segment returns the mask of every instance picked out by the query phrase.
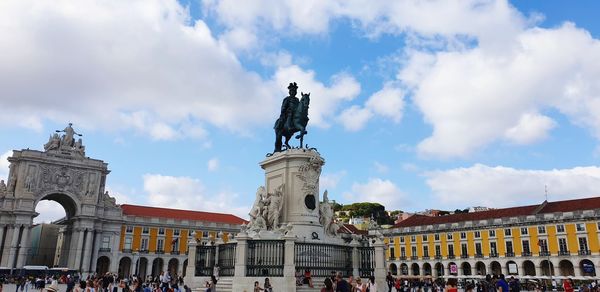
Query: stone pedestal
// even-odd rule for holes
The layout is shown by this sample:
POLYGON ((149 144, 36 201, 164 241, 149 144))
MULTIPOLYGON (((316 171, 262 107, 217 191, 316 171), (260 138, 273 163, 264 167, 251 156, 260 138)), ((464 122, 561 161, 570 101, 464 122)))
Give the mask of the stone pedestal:
POLYGON ((325 236, 323 227, 319 221, 319 204, 320 200, 319 189, 319 178, 324 160, 315 150, 303 149, 290 149, 286 151, 277 153, 272 156, 267 158, 260 163, 265 172, 265 185, 267 192, 272 193, 283 184, 284 186, 284 197, 283 201, 281 223, 286 224, 290 223, 293 226, 292 233, 300 238, 304 237, 307 241, 314 240, 323 240, 325 236))
POLYGON ((374 246, 374 250, 375 256, 374 255, 375 263, 375 269, 374 274, 375 280, 379 288, 380 287, 387 287, 385 282, 386 272, 385 250, 386 246, 384 242, 380 239, 377 239, 373 246, 374 246))

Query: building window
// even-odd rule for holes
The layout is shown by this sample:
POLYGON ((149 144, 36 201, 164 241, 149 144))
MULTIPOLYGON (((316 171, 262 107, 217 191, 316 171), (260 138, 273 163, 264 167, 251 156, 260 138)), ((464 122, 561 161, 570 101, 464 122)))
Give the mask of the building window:
POLYGON ((100 246, 104 249, 106 249, 110 248, 110 237, 108 236, 104 236, 102 239, 102 246, 100 246))
POLYGON ((566 253, 568 251, 566 238, 560 238, 558 239, 559 245, 559 251, 562 253, 566 253))
POLYGON ((164 251, 164 240, 163 238, 159 238, 157 241, 157 251, 160 252, 164 251))
POLYGON ((158 231, 159 236, 160 235, 164 235, 165 233, 165 229, 162 227, 160 227, 158 231))
POLYGON ((390 238, 390 245, 394 245, 395 243, 395 238, 390 238))
POLYGON ((390 247, 390 257, 395 258, 395 249, 394 247, 390 247))
POLYGON ((133 233, 133 226, 126 226, 126 233, 133 233))
POLYGON ((460 235, 461 240, 462 239, 466 239, 466 232, 461 232, 460 235))
POLYGON ((582 251, 588 251, 587 238, 583 237, 579 237, 578 239, 579 245, 579 250, 582 251))
POLYGON ((127 250, 131 250, 132 244, 132 238, 130 237, 126 237, 125 240, 124 245, 124 249, 127 250))
POLYGON ((548 253, 548 249, 547 240, 546 239, 539 239, 538 242, 538 244, 540 248, 540 252, 548 253))
POLYGON ((506 253, 509 254, 514 254, 513 245, 512 241, 506 241, 506 253))
POLYGON ((142 230, 142 234, 149 234, 149 227, 143 227, 142 230))
POLYGON ((509 228, 505 229, 504 230, 504 235, 507 236, 511 236, 511 234, 512 230, 509 228))
POLYGON ((400 242, 403 243, 405 242, 405 240, 404 236, 401 236, 400 238, 400 242))
POLYGON ((490 254, 493 255, 497 255, 497 246, 496 242, 490 242, 490 254))
POLYGON ((423 246, 423 256, 425 257, 429 257, 428 246, 424 245, 426 246, 423 246))
POLYGON ((416 237, 417 236, 413 235, 411 237, 411 242, 416 242, 416 237))
POLYGON ((530 252, 530 247, 529 240, 523 240, 522 242, 523 252, 526 253, 530 253, 531 251, 530 252))
POLYGON ((477 255, 482 255, 482 246, 480 242, 479 242, 475 243, 476 256, 477 255))
POLYGON ((454 251, 453 246, 454 245, 450 244, 448 246, 448 255, 450 256, 454 256, 454 251))
POLYGON ((476 238, 480 238, 481 236, 481 235, 480 231, 475 231, 474 234, 475 239, 476 238))
POLYGON ((440 245, 436 245, 435 248, 435 255, 437 256, 441 256, 441 247, 440 245))
MULTIPOLYGON (((435 235, 434 233, 434 239, 435 241, 439 241, 440 240, 440 236, 437 232, 435 235)), ((599 221, 599 225, 600 227, 600 223, 599 221)))
POLYGON ((174 229, 173 234, 175 236, 179 236, 180 234, 180 229, 174 229))
POLYGON ((172 249, 172 251, 176 252, 179 251, 179 238, 176 238, 171 241, 172 249))
POLYGON ((401 247, 401 257, 406 257, 406 252, 405 247, 401 247))
POLYGON ((565 228, 564 225, 560 224, 556 226, 557 230, 557 233, 563 233, 565 232, 565 228))
POLYGON ((202 233, 202 237, 207 238, 209 237, 209 232, 207 231, 203 231, 202 233))
POLYGON ((538 226, 538 233, 541 234, 546 234, 546 230, 545 226, 538 226))
POLYGON ((528 228, 526 227, 522 227, 521 230, 521 235, 528 235, 528 228))
POLYGON ((495 237, 496 236, 495 231, 496 230, 489 230, 489 237, 495 237))
POLYGON ((423 242, 427 242, 428 240, 428 236, 426 235, 422 235, 422 240, 423 242))
POLYGON ((466 243, 462 243, 461 246, 461 256, 466 257, 464 256, 468 256, 468 252, 467 245, 466 243))
POLYGON ((411 256, 415 257, 416 255, 417 257, 417 250, 416 246, 412 246, 411 249, 411 256))
POLYGON ((452 233, 447 233, 447 240, 452 240, 453 238, 453 237, 452 233))
POLYGON ((145 237, 141 239, 141 243, 140 250, 144 251, 148 250, 148 238, 145 237))
POLYGON ((577 223, 576 226, 576 231, 580 232, 584 232, 585 230, 585 225, 582 223, 577 223))

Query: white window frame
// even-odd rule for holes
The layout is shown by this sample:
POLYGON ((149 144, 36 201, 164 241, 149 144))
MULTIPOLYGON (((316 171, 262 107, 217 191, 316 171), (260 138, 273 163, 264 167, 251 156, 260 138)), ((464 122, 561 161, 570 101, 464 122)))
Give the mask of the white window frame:
POLYGON ((538 229, 538 234, 546 234, 547 230, 546 231, 546 227, 545 225, 541 225, 537 227, 538 229))
POLYGON ((481 232, 479 231, 475 231, 474 234, 474 238, 481 238, 481 232))
POLYGON ((565 228, 564 224, 558 224, 557 223, 556 228, 557 233, 565 233, 565 228))
POLYGON ((447 240, 453 240, 453 233, 447 233, 447 240))
POLYGON ((586 230, 586 225, 583 223, 575 223, 576 231, 577 232, 585 232, 586 230), (578 227, 582 226, 581 227, 581 228, 578 227))
POLYGON ((495 238, 496 236, 496 230, 494 229, 490 229, 489 231, 488 229, 488 234, 490 238, 495 238))
POLYGON ((512 229, 510 228, 505 228, 504 231, 504 235, 507 236, 512 236, 512 229))
POLYGON ((521 227, 521 230, 520 228, 521 235, 528 235, 528 227, 521 227))

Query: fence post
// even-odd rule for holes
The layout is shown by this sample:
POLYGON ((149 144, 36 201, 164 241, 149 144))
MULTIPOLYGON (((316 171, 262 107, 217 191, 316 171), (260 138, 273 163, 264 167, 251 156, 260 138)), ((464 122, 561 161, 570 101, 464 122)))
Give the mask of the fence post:
POLYGON ((295 265, 295 244, 296 236, 287 236, 287 235, 283 237, 285 241, 284 250, 284 267, 283 272, 284 280, 287 286, 288 291, 296 287, 295 270, 296 272, 295 265))
POLYGON ((355 239, 351 241, 350 245, 352 248, 352 274, 355 278, 360 277, 359 266, 360 268, 360 259, 359 252, 358 248, 359 244, 355 239))
POLYGON ((242 231, 236 237, 237 241, 236 254, 236 258, 234 272, 234 277, 246 277, 247 251, 247 241, 249 238, 246 233, 242 231))
POLYGON ((385 276, 386 278, 386 271, 385 252, 386 244, 378 237, 373 245, 374 246, 375 260, 375 269, 374 274, 376 282, 379 287, 386 287, 385 276))
POLYGON ((198 243, 196 241, 195 232, 193 232, 192 235, 188 241, 187 246, 188 244, 188 264, 186 268, 186 275, 184 281, 189 287, 195 287, 194 282, 196 262, 196 247, 198 243))

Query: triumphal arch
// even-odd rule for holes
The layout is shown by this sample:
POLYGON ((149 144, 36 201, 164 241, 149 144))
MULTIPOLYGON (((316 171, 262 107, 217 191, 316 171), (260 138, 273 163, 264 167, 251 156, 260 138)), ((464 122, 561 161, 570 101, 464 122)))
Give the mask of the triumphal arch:
POLYGON ((10 163, 7 182, 0 181, 0 266, 15 269, 25 265, 31 246, 30 234, 34 218, 39 215, 34 209, 41 200, 51 200, 57 202, 65 208, 66 217, 58 221, 62 226, 59 236, 60 243, 55 256, 55 265, 88 273, 95 270, 97 264, 92 260, 97 258, 101 240, 110 232, 112 240, 117 240, 122 222, 122 210, 105 190, 105 182, 109 172, 107 163, 86 156, 84 146, 79 134, 69 124, 66 128, 57 131, 50 136, 42 151, 26 149, 13 151, 13 155, 7 159, 10 163))

